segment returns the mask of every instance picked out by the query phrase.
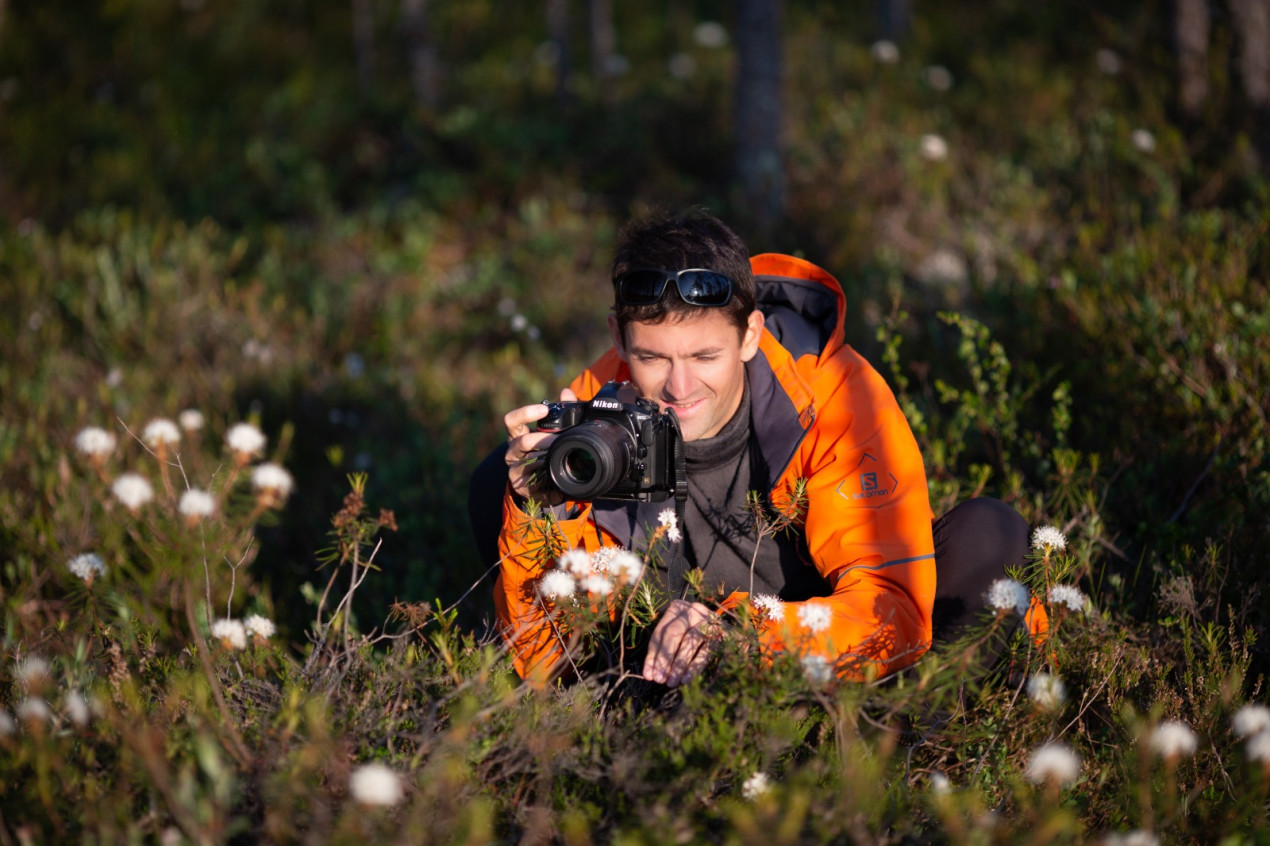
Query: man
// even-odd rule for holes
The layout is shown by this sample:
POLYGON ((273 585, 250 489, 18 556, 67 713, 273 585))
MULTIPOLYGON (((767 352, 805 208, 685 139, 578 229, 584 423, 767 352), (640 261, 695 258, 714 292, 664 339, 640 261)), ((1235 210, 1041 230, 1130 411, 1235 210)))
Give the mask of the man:
MULTIPOLYGON (((672 596, 682 596, 688 569, 698 569, 708 593, 727 596, 724 608, 761 597, 762 612, 754 615, 763 649, 821 656, 843 676, 885 675, 913 664, 932 644, 938 562, 943 626, 950 634, 976 619, 987 585, 1027 554, 1027 525, 1014 511, 994 500, 971 500, 933 524, 923 463, 910 427, 882 377, 844 341, 845 295, 833 276, 801 259, 771 253, 750 258, 744 244, 724 223, 702 212, 637 220, 623 232, 613 264, 614 306, 607 320, 614 346, 562 393, 562 399, 589 399, 609 380, 628 380, 663 410, 674 409, 681 423, 688 476, 681 554, 645 578, 657 578, 672 596), (765 532, 746 503, 748 491, 794 519, 792 532, 765 532)), ((474 476, 469 506, 484 556, 493 559, 491 517, 495 495, 502 495, 495 605, 518 672, 537 684, 561 670, 564 642, 536 588, 544 568, 526 541, 527 499, 546 500, 529 471, 532 458, 556 436, 530 427, 548 413, 545 404, 515 408, 504 417, 509 443, 484 462, 474 476)), ((717 614, 702 602, 672 599, 654 629, 642 667, 644 678, 674 686, 683 683, 703 668, 717 614)), ((644 548, 666 504, 598 500, 553 505, 558 528, 570 546, 590 550, 607 546, 644 548)))

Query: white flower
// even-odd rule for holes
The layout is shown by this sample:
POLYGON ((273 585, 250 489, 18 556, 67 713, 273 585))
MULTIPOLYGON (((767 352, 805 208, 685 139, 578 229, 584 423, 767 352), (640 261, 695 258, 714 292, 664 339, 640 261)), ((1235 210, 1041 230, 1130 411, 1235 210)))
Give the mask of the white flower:
POLYGON ((112 491, 115 497, 134 514, 153 499, 154 493, 151 485, 145 477, 133 472, 128 472, 119 476, 112 485, 112 491))
POLYGON ((817 686, 823 686, 832 681, 835 675, 832 663, 822 655, 816 654, 807 654, 800 659, 800 664, 804 674, 810 683, 817 686))
POLYGON ((8 737, 15 733, 16 729, 16 723, 7 710, 0 708, 0 737, 8 737))
POLYGON ((52 717, 52 711, 44 700, 39 697, 27 697, 16 708, 15 713, 19 720, 31 722, 48 722, 52 717))
POLYGON ((1258 703, 1249 703, 1241 707, 1235 714, 1232 720, 1232 729, 1238 737, 1250 737, 1270 732, 1270 708, 1258 703))
POLYGON ((1139 128, 1132 131, 1131 136, 1131 140, 1134 147, 1140 152, 1148 154, 1153 152, 1156 147, 1156 142, 1154 136, 1150 131, 1143 128, 1139 128))
POLYGON ((798 618, 800 623, 813 633, 818 633, 827 629, 832 624, 832 612, 829 606, 818 603, 808 602, 801 605, 798 610, 798 618))
POLYGON ((694 75, 696 68, 696 63, 692 56, 683 52, 677 52, 671 56, 667 63, 668 70, 672 77, 681 81, 685 81, 689 79, 694 75))
POLYGON ((350 791, 354 799, 365 805, 382 806, 391 806, 400 801, 404 792, 400 777, 394 770, 380 763, 370 763, 358 767, 351 775, 350 784, 350 791))
POLYGON ((247 615, 243 622, 243 626, 246 633, 256 639, 262 640, 266 640, 270 638, 275 634, 276 630, 275 624, 269 619, 257 614, 247 615))
POLYGON ((24 689, 28 689, 49 679, 50 668, 46 660, 38 656, 29 656, 16 663, 14 670, 14 677, 24 689))
POLYGON ((999 613, 1016 613, 1022 616, 1026 614, 1030 606, 1031 597, 1026 587, 1012 579, 998 579, 992 583, 986 597, 988 605, 999 613))
POLYGON ((935 795, 942 796, 948 795, 952 789, 951 781, 943 773, 935 772, 930 777, 931 790, 935 795))
POLYGON ((557 564, 559 569, 568 573, 577 578, 581 578, 592 572, 591 558, 589 554, 581 548, 569 549, 559 557, 557 564))
POLYGON ((245 627, 241 621, 228 618, 223 618, 215 621, 211 627, 211 635, 220 641, 224 647, 236 650, 246 649, 247 639, 245 627))
POLYGON ((771 785, 769 777, 763 772, 759 771, 751 775, 743 784, 741 790, 743 796, 746 800, 753 801, 768 793, 771 789, 771 785))
POLYGON ((86 583, 91 584, 94 579, 99 576, 104 576, 106 568, 102 559, 94 553, 85 553, 72 558, 68 563, 68 569, 86 583))
POLYGON ((1067 746, 1059 742, 1051 742, 1040 747, 1031 754, 1026 770, 1026 777, 1035 784, 1055 783, 1062 787, 1075 781, 1079 773, 1081 763, 1079 757, 1067 746))
POLYGON ((1036 528, 1031 537, 1032 548, 1037 551, 1060 550, 1066 549, 1066 539, 1064 534, 1054 526, 1047 525, 1036 528))
POLYGON ((553 599, 566 598, 574 595, 576 588, 576 583, 573 577, 569 573, 562 570, 553 570, 546 573, 541 579, 539 585, 539 591, 542 596, 553 599))
POLYGON ((180 412, 178 416, 178 421, 181 428, 188 432, 195 432, 200 430, 204 427, 205 421, 204 415, 199 411, 195 409, 187 409, 180 412))
POLYGON ((1263 732, 1252 737, 1248 742, 1246 748, 1246 753, 1250 761, 1263 764, 1270 767, 1270 732, 1263 732))
POLYGON ((919 150, 922 157, 927 160, 933 162, 942 161, 948 157, 948 144, 939 134, 929 133, 921 136, 919 140, 919 150))
POLYGON ((1157 754, 1166 759, 1173 759, 1192 756, 1196 751, 1198 739, 1196 735, 1187 724, 1179 721, 1163 721, 1152 730, 1149 741, 1150 748, 1157 754))
POLYGON ((231 427, 226 434, 226 444, 239 462, 243 463, 262 453, 267 441, 262 432, 254 425, 247 423, 238 423, 231 427))
POLYGON ((580 579, 579 583, 582 590, 591 595, 606 596, 612 592, 614 587, 612 580, 603 574, 595 573, 590 573, 580 579))
POLYGON ((871 53, 874 59, 879 62, 885 64, 894 64, 898 62, 900 58, 900 52, 897 46, 894 42, 887 40, 879 40, 871 45, 871 53))
POLYGON ((1065 606, 1071 610, 1080 613, 1084 612, 1088 601, 1086 596, 1075 586, 1067 585, 1054 585, 1049 588, 1048 597, 1050 604, 1057 606, 1065 606))
POLYGON ((785 607, 783 601, 776 596, 767 594, 758 594, 750 598, 751 606, 758 609, 769 619, 776 622, 783 621, 785 616, 785 607))
POLYGON ((721 48, 727 45, 729 38, 727 30, 722 24, 712 21, 704 21, 696 26, 693 33, 694 41, 700 46, 713 49, 721 48))
POLYGON ((75 440, 75 447, 82 453, 93 458, 104 458, 113 452, 116 444, 116 437, 111 433, 98 427, 87 427, 77 434, 75 440))
POLYGON ((1160 840, 1155 834, 1141 830, 1134 830, 1126 833, 1111 833, 1106 835, 1101 842, 1105 846, 1160 846, 1160 840))
POLYGON ((208 493, 199 489, 189 489, 182 494, 178 506, 178 510, 186 519, 189 524, 196 524, 215 512, 215 499, 208 493))
POLYGON ((1100 48, 1095 55, 1095 62, 1099 70, 1105 74, 1110 75, 1115 75, 1119 73, 1121 69, 1121 60, 1119 56, 1115 51, 1108 48, 1100 48))
POLYGON ((1054 710, 1062 706, 1066 701, 1066 686, 1060 678, 1042 672, 1031 676, 1027 682, 1027 693, 1032 700, 1046 710, 1054 710))
POLYGON ((590 569, 596 572, 611 574, 617 573, 614 562, 619 553, 624 551, 620 546, 605 545, 592 552, 590 558, 590 569))
POLYGON ((937 91, 944 92, 950 90, 953 84, 954 80, 952 73, 945 67, 940 65, 932 65, 925 69, 924 74, 927 84, 933 89, 937 91))
POLYGON ((181 437, 179 428, 171 420, 164 418, 157 418, 148 422, 145 426, 142 433, 142 440, 150 447, 156 450, 170 446, 174 446, 179 443, 181 437))
POLYGON ((673 509, 665 509, 659 514, 658 519, 659 524, 666 528, 665 536, 672 542, 677 542, 682 538, 682 534, 678 524, 678 519, 673 509))
POLYGON ((252 486, 260 492, 269 505, 280 505, 290 494, 294 486, 294 480, 291 474, 283 467, 274 463, 263 463, 254 468, 252 474, 252 486))
POLYGON ((90 719, 90 712, 88 703, 82 695, 77 690, 70 690, 64 698, 64 711, 73 724, 81 728, 87 725, 90 719))
POLYGON ((621 550, 610 560, 608 570, 618 578, 619 582, 627 584, 632 584, 638 580, 643 572, 644 565, 640 557, 627 550, 621 550))

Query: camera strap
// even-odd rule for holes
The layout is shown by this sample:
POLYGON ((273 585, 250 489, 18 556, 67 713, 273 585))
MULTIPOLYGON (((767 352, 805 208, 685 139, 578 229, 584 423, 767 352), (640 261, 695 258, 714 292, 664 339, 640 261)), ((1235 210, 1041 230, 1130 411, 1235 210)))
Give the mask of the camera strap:
POLYGON ((685 511, 688 494, 688 484, 685 449, 683 440, 676 417, 675 421, 673 445, 675 482, 674 492, 676 524, 680 527, 680 538, 675 542, 669 567, 672 586, 677 574, 683 583, 681 590, 681 599, 686 594, 688 586, 682 579, 683 572, 687 567, 687 562, 683 547, 686 539, 685 511))

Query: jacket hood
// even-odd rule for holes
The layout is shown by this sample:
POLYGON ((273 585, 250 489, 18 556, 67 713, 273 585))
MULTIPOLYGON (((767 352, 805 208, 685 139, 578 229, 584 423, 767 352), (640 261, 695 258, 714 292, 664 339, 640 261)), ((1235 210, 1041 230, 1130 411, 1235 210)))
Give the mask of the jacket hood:
POLYGON ((843 345, 846 298, 840 284, 831 274, 810 262, 788 255, 767 253, 754 256, 750 261, 755 277, 757 306, 764 313, 766 327, 795 360, 807 354, 825 358, 843 345))

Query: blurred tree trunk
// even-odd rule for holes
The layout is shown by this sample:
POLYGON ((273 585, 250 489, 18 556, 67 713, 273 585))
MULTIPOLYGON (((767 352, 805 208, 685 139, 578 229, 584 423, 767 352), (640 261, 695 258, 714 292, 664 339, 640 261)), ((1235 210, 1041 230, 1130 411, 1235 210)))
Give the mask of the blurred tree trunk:
POLYGON ((1230 0, 1231 10, 1237 27, 1240 42, 1239 65, 1242 86, 1254 113, 1254 139, 1263 167, 1270 166, 1270 0, 1230 0))
POLYGON ((1193 120, 1199 117, 1208 96, 1207 55, 1210 23, 1206 0, 1176 0, 1174 23, 1174 33, 1178 52, 1179 72, 1179 104, 1183 116, 1193 120))
POLYGON ((372 0, 352 0, 353 32, 357 77, 359 92, 363 98, 368 97, 373 91, 376 62, 374 38, 374 18, 372 0))
POLYGON ((783 216, 785 207, 785 192, 781 145, 782 99, 781 0, 740 0, 736 3, 738 72, 735 98, 736 169, 743 192, 744 201, 760 235, 769 237, 783 216))
POLYGON ((569 25, 568 0, 547 0, 546 14, 549 37, 556 47, 556 99, 562 106, 569 101, 569 79, 571 71, 571 57, 569 47, 569 25))
POLYGON ((432 38, 428 20, 427 0, 402 0, 401 16, 409 60, 412 90, 417 104, 433 112, 438 108, 440 99, 440 84, 439 61, 436 46, 432 38))
POLYGON ((911 30, 912 20, 912 5, 911 0, 877 0, 877 10, 880 38, 898 43, 904 41, 911 30))
POLYGON ((611 81, 614 55, 616 51, 616 35, 613 21, 611 0, 590 0, 589 13, 592 68, 594 77, 603 99, 611 99, 612 91, 611 81))

